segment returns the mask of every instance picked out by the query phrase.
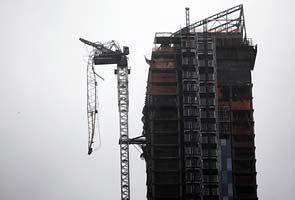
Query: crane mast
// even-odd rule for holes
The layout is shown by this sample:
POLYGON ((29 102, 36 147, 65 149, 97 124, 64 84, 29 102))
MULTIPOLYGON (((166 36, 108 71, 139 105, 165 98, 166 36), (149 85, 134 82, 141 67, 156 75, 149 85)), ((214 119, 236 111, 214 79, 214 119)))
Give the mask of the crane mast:
POLYGON ((91 61, 88 64, 88 82, 88 128, 89 132, 88 151, 89 156, 92 152, 92 145, 94 142, 93 138, 95 133, 95 122, 97 119, 97 110, 96 106, 97 102, 96 93, 96 81, 95 76, 98 76, 94 69, 93 65, 117 64, 117 68, 115 70, 115 75, 117 75, 118 102, 119 114, 119 120, 120 136, 119 140, 120 150, 120 158, 121 180, 121 200, 130 200, 130 183, 129 168, 129 146, 128 123, 129 100, 128 81, 128 76, 130 73, 130 69, 128 69, 127 55, 129 54, 129 47, 123 47, 123 53, 117 42, 113 41, 108 42, 103 44, 99 43, 94 43, 81 38, 79 40, 85 44, 94 47, 94 53, 90 57, 91 61))
POLYGON ((118 65, 115 74, 117 74, 118 94, 118 100, 120 127, 120 141, 119 139, 120 148, 121 180, 121 199, 124 200, 128 200, 130 199, 129 176, 129 146, 128 142, 129 138, 128 133, 128 114, 129 106, 128 81, 128 77, 129 71, 127 67, 122 67, 118 65))

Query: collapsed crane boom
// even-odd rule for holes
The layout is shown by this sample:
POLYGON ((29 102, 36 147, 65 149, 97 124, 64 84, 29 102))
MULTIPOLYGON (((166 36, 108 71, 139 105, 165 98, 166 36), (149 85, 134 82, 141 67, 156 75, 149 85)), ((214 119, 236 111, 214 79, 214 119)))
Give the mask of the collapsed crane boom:
POLYGON ((81 38, 79 40, 84 43, 93 47, 94 47, 94 53, 91 61, 92 71, 93 73, 89 75, 88 88, 93 88, 92 82, 95 82, 94 92, 90 93, 90 95, 94 96, 95 102, 90 101, 92 106, 88 107, 89 140, 88 147, 88 154, 91 154, 92 150, 93 137, 95 132, 95 124, 97 112, 96 107, 96 86, 95 73, 93 65, 117 64, 117 69, 116 67, 115 73, 117 76, 118 102, 119 114, 119 120, 120 136, 119 140, 120 148, 121 174, 121 200, 130 200, 129 171, 129 146, 128 123, 129 100, 128 81, 128 74, 130 74, 130 69, 128 69, 127 55, 129 54, 129 47, 123 47, 123 52, 119 47, 118 43, 113 40, 104 44, 91 42, 81 38))
POLYGON ((88 60, 87 67, 87 107, 88 127, 88 155, 90 155, 91 154, 93 150, 92 146, 94 142, 94 136, 97 131, 99 131, 97 127, 98 123, 98 119, 97 114, 98 116, 97 103, 97 84, 96 75, 92 60, 93 56, 94 55, 90 55, 88 60))

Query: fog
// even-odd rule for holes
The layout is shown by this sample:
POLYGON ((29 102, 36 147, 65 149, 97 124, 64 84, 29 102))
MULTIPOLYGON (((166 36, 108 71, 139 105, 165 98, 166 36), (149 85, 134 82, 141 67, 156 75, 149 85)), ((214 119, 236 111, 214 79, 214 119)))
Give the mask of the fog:
MULTIPOLYGON (((130 137, 139 136, 142 131, 142 110, 144 103, 148 66, 145 62, 144 55, 150 57, 155 32, 174 32, 185 25, 185 7, 190 7, 190 19, 192 23, 239 4, 244 3, 245 18, 248 38, 253 38, 253 42, 258 45, 258 53, 253 73, 253 85, 255 128, 255 143, 256 147, 258 194, 259 198, 268 200, 293 199, 295 172, 294 121, 295 117, 294 98, 294 68, 295 64, 294 53, 295 38, 294 21, 295 4, 292 0, 273 0, 265 1, 211 0, 143 1, 127 0, 123 1, 107 0, 72 1, 0 0, 0 22, 1 26, 0 39, 0 95, 0 200, 77 200, 120 199, 119 129, 117 101, 116 78, 113 65, 97 66, 96 70, 106 81, 99 81, 99 117, 101 146, 88 157, 87 148, 86 65, 85 58, 89 50, 77 39, 81 37, 93 41, 105 42, 111 40, 117 40, 120 44, 130 48, 129 63, 131 70, 129 85, 130 95, 130 106, 129 121, 130 137)), ((139 158, 139 152, 131 145, 130 150, 131 188, 131 199, 145 199, 146 191, 145 162, 139 158)))

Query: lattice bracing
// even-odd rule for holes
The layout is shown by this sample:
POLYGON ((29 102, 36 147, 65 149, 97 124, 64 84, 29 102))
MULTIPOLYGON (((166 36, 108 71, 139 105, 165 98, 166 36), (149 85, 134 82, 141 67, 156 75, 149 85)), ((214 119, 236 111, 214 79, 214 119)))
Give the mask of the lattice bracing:
POLYGON ((237 32, 242 33, 243 36, 246 40, 246 31, 244 15, 243 8, 243 4, 236 6, 216 14, 185 27, 172 34, 173 35, 178 35, 186 31, 195 32, 227 32, 225 33, 233 32, 237 32), (206 31, 205 27, 207 27, 206 31))
POLYGON ((98 112, 97 105, 98 107, 97 96, 97 85, 96 74, 94 70, 93 61, 93 54, 91 53, 88 60, 87 67, 87 106, 88 126, 88 152, 89 156, 91 154, 93 150, 92 145, 94 141, 95 134, 99 131, 98 126, 98 119, 97 114, 98 116, 98 112))

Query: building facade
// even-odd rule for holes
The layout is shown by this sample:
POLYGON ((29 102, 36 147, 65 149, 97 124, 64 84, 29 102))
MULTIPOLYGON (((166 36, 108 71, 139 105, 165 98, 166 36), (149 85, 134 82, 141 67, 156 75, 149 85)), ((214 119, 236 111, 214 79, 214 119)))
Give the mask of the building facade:
POLYGON ((255 158, 254 131, 251 72, 254 66, 257 49, 246 36, 242 4, 188 26, 174 33, 156 33, 154 41, 155 47, 152 52, 151 60, 146 61, 150 64, 147 85, 146 100, 143 112, 143 116, 145 144, 143 148, 143 154, 146 161, 147 185, 147 199, 152 200, 168 199, 173 200, 234 200, 257 200, 257 192, 255 158))

